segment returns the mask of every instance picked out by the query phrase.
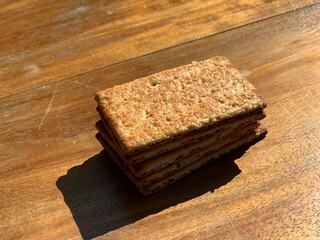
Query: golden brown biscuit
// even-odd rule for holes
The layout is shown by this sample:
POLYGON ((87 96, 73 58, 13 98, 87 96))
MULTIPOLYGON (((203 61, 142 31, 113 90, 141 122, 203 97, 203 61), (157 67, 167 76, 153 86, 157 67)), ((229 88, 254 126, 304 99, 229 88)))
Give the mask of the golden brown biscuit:
POLYGON ((246 114, 258 109, 263 109, 267 105, 252 84, 242 77, 237 69, 233 67, 227 58, 218 56, 207 60, 167 70, 96 93, 96 99, 105 119, 118 142, 124 155, 129 156, 145 150, 161 142, 217 123, 223 120, 242 114, 246 114))

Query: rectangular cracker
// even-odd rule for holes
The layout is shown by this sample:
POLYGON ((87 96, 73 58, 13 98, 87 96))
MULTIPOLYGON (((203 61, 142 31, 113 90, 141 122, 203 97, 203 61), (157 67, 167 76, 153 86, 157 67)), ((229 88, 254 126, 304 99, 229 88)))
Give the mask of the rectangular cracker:
POLYGON ((125 156, 131 156, 147 149, 158 143, 217 123, 223 120, 264 108, 266 104, 252 84, 242 77, 237 69, 233 67, 227 58, 218 56, 210 59, 164 71, 98 92, 95 98, 110 129, 116 138, 125 156))
MULTIPOLYGON (((180 151, 174 151, 171 153, 179 159, 174 162, 172 162, 168 165, 149 174, 149 175, 139 178, 135 173, 129 166, 124 163, 123 164, 127 166, 131 171, 135 178, 135 181, 139 182, 140 185, 150 185, 155 182, 171 174, 201 158, 212 153, 212 152, 217 151, 221 148, 225 146, 242 138, 244 136, 249 135, 260 125, 257 123, 255 124, 251 124, 240 130, 236 133, 225 137, 217 142, 209 142, 211 141, 202 142, 197 146, 201 149, 197 149, 197 147, 193 148, 189 154, 181 155, 180 151), (183 158, 179 158, 180 155, 183 158)), ((167 161, 164 158, 163 161, 167 161)))
POLYGON ((190 163, 198 158, 203 156, 224 146, 225 145, 238 139, 257 128, 260 125, 257 123, 253 123, 237 129, 234 133, 222 134, 216 138, 214 137, 192 144, 186 146, 176 150, 170 151, 170 153, 163 156, 159 157, 155 160, 151 159, 144 162, 138 168, 134 165, 129 165, 130 170, 132 171, 137 178, 143 178, 146 183, 154 180, 156 177, 154 173, 158 176, 168 175, 169 173, 177 170, 181 168, 190 163))
POLYGON ((126 163, 131 164, 138 164, 146 160, 165 153, 174 149, 180 148, 185 145, 200 141, 214 135, 219 131, 224 131, 233 127, 243 124, 247 124, 255 122, 264 119, 265 115, 263 111, 256 111, 252 113, 242 116, 235 117, 224 121, 220 122, 212 127, 199 130, 187 135, 182 136, 173 138, 171 141, 165 141, 160 144, 158 144, 152 148, 129 157, 125 157, 119 146, 116 141, 115 138, 110 130, 110 128, 104 119, 101 120, 96 123, 96 127, 99 132, 101 132, 105 139, 108 143, 126 163))
POLYGON ((130 179, 135 186, 139 189, 142 194, 146 196, 154 193, 179 180, 190 173, 206 165, 211 160, 215 159, 219 157, 224 154, 249 143, 255 141, 265 135, 267 131, 264 126, 261 125, 250 134, 239 139, 232 143, 226 145, 218 150, 211 153, 178 170, 172 174, 165 177, 155 182, 150 185, 144 185, 139 182, 135 177, 128 167, 124 164, 114 151, 107 145, 105 141, 99 133, 95 136, 99 141, 113 161, 123 170, 130 179))
MULTIPOLYGON (((199 143, 200 149, 195 148, 191 149, 190 154, 181 155, 180 151, 173 151, 170 153, 179 159, 174 162, 170 162, 170 164, 149 174, 146 176, 140 177, 135 174, 130 165, 129 166, 122 161, 122 163, 128 167, 136 179, 140 184, 145 185, 149 184, 165 176, 170 174, 175 171, 191 163, 204 156, 209 154, 214 151, 216 151, 224 146, 229 144, 239 139, 247 134, 252 133, 259 124, 258 123, 247 126, 247 127, 232 135, 227 136, 220 141, 211 143, 209 138, 208 141, 199 143)), ((108 149, 111 147, 107 145, 108 149)), ((167 161, 164 158, 163 161, 167 161)))
MULTIPOLYGON (((223 144, 227 144, 233 140, 238 138, 248 131, 254 129, 258 127, 258 122, 251 122, 245 123, 239 125, 236 123, 228 128, 217 131, 215 134, 201 140, 173 150, 149 159, 137 164, 127 164, 127 165, 138 179, 146 176, 158 170, 178 161, 182 162, 180 165, 183 166, 183 162, 187 162, 188 159, 192 158, 192 155, 194 155, 202 150, 206 150, 208 147, 215 148, 223 146, 223 144)), ((102 125, 97 129, 108 144, 109 142, 102 125)), ((109 144, 111 148, 115 149, 109 144)))

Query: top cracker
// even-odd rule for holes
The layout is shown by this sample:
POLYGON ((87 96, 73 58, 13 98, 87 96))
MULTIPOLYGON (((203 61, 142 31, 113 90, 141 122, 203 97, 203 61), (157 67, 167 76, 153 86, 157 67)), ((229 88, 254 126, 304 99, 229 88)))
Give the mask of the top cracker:
POLYGON ((167 70, 98 92, 95 98, 111 130, 118 140, 125 155, 131 155, 155 144, 198 129, 210 126, 225 119, 248 113, 266 106, 265 102, 252 84, 242 77, 237 69, 233 67, 226 57, 217 56, 207 60, 201 61, 167 70))

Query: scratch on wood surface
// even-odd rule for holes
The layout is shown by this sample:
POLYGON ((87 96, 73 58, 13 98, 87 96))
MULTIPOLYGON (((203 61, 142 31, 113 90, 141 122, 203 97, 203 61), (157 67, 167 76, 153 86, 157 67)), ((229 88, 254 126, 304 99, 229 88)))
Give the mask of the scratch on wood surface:
POLYGON ((88 5, 89 6, 81 6, 72 10, 71 10, 67 12, 65 12, 59 15, 54 19, 60 21, 62 20, 65 20, 72 17, 79 15, 77 14, 85 13, 92 9, 92 7, 88 5))
POLYGON ((25 71, 27 76, 37 76, 35 75, 39 74, 40 70, 39 66, 35 64, 28 64, 28 65, 24 67, 24 71, 25 71))
POLYGON ((40 130, 46 118, 52 107, 54 97, 55 93, 54 91, 53 93, 49 103, 45 113, 41 120, 40 124, 38 128, 40 130))
POLYGON ((237 239, 241 239, 240 235, 232 221, 232 220, 224 210, 225 209, 221 208, 222 210, 222 212, 225 217, 228 221, 232 227, 232 230, 233 228, 235 234, 237 238, 237 239))
POLYGON ((88 84, 83 83, 76 81, 67 80, 68 82, 73 83, 77 85, 82 86, 88 88, 95 89, 97 89, 92 86, 88 84))
POLYGON ((115 13, 111 10, 107 10, 106 13, 110 16, 114 14, 115 13))
POLYGON ((308 32, 310 33, 314 33, 319 31, 319 29, 318 29, 314 28, 316 29, 312 29, 308 32))
POLYGON ((249 77, 247 76, 251 75, 252 72, 248 70, 244 70, 246 71, 241 71, 242 76, 245 77, 249 77))

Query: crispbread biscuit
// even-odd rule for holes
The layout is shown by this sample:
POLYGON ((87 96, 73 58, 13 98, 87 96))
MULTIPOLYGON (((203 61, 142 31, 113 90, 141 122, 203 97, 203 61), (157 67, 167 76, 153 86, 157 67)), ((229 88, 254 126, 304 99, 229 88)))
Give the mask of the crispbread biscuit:
POLYGON ((220 121, 242 114, 246 114, 255 110, 264 108, 266 104, 254 87, 240 75, 239 71, 233 67, 226 57, 215 57, 210 59, 164 71, 96 93, 96 99, 105 119, 109 125, 112 132, 116 138, 125 156, 129 156, 145 150, 162 141, 215 124, 220 121))
POLYGON ((210 153, 210 152, 218 149, 227 144, 236 140, 257 128, 260 125, 257 123, 252 123, 244 126, 240 126, 232 131, 228 131, 220 133, 213 137, 186 146, 169 152, 156 158, 155 160, 153 159, 146 160, 137 166, 135 165, 128 165, 132 172, 139 178, 143 177, 147 183, 155 178, 152 173, 157 172, 157 176, 162 176, 181 168, 196 159, 210 153), (149 176, 149 178, 145 177, 149 176))
MULTIPOLYGON (((192 160, 192 156, 202 151, 202 155, 207 153, 207 148, 216 149, 238 138, 247 132, 247 131, 252 130, 258 127, 258 123, 254 122, 244 123, 239 125, 237 120, 234 125, 230 125, 229 128, 224 129, 218 131, 213 135, 200 140, 202 140, 170 151, 152 158, 146 160, 138 164, 129 164, 124 162, 131 170, 137 178, 141 178, 151 174, 152 173, 158 171, 157 174, 158 176, 162 176, 159 169, 164 168, 170 164, 180 162, 180 168, 192 160)), ((105 133, 105 129, 101 126, 97 126, 98 131, 110 146, 114 150, 111 144, 109 144, 108 137, 105 133)), ((145 181, 149 181, 153 180, 156 176, 150 176, 149 178, 145 178, 145 181)), ((176 170, 179 167, 172 167, 165 172, 176 170)), ((164 170, 162 172, 164 175, 164 170)))
MULTIPOLYGON (((141 184, 145 186, 150 185, 158 180, 163 178, 196 161, 201 158, 206 156, 218 150, 231 143, 236 141, 244 136, 249 135, 256 129, 251 126, 247 126, 247 127, 232 136, 232 135, 227 136, 219 141, 211 144, 205 143, 199 148, 194 148, 188 156, 187 154, 184 158, 180 158, 176 161, 165 167, 153 172, 146 176, 142 178, 137 178, 137 180, 141 184)), ((179 157, 179 153, 172 153, 177 154, 179 157)), ((257 127, 258 124, 253 126, 257 127)), ((135 176, 134 172, 133 173, 135 176)))
POLYGON ((214 152, 207 155, 180 169, 172 174, 161 179, 155 182, 150 185, 145 185, 141 184, 126 165, 122 161, 119 157, 108 145, 100 134, 96 134, 96 137, 102 145, 108 154, 112 159, 126 174, 130 179, 135 186, 139 189, 142 194, 146 196, 156 192, 177 181, 190 173, 195 170, 207 164, 211 160, 218 158, 218 157, 239 147, 254 141, 265 135, 267 131, 264 126, 261 125, 251 133, 239 139, 234 142, 227 145, 214 152))
MULTIPOLYGON (((212 136, 216 135, 217 131, 224 131, 231 128, 234 128, 242 124, 247 124, 255 122, 264 118, 265 116, 264 111, 257 111, 243 116, 239 116, 220 122, 216 124, 210 128, 205 128, 187 135, 182 136, 174 138, 170 141, 165 141, 151 148, 137 154, 129 157, 125 157, 124 155, 112 134, 107 123, 103 119, 97 122, 96 125, 97 130, 103 135, 105 139, 108 143, 126 163, 131 164, 135 164, 139 165, 140 162, 144 162, 145 160, 153 158, 156 156, 160 155, 177 148, 181 148, 183 145, 194 143, 212 136)), ((97 111, 101 114, 98 108, 97 111)))
MULTIPOLYGON (((171 162, 167 165, 157 171, 154 171, 146 176, 142 177, 137 176, 130 166, 123 162, 121 158, 117 156, 121 161, 121 162, 128 167, 134 176, 135 180, 141 185, 149 185, 156 181, 165 177, 182 168, 213 152, 218 150, 223 147, 237 140, 246 135, 250 135, 259 125, 258 123, 253 123, 240 129, 235 133, 227 135, 220 140, 211 142, 209 138, 207 141, 200 142, 197 146, 192 146, 190 150, 188 149, 175 150, 170 152, 170 155, 173 155, 176 160, 171 162), (185 150, 184 154, 180 153, 185 150)), ((168 160, 163 157, 163 161, 165 162, 168 160)), ((107 148, 110 148, 106 142, 105 144, 107 148)))

